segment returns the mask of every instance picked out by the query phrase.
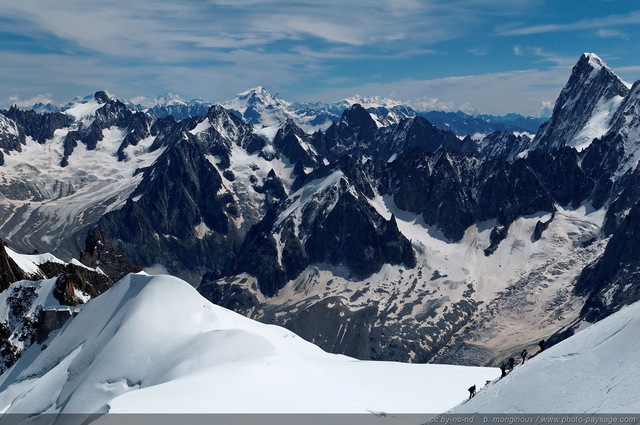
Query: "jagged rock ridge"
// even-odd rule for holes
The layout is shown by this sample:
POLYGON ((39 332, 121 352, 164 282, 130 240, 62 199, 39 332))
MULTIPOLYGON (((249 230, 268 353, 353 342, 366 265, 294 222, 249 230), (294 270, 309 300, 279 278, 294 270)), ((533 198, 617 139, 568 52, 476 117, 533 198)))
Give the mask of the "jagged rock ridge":
MULTIPOLYGON (((574 285, 585 266, 607 260, 607 244, 624 244, 620 228, 631 228, 625 217, 638 200, 636 132, 637 88, 625 93, 625 85, 593 55, 582 56, 556 106, 557 115, 534 137, 494 134, 480 142, 439 129, 420 116, 403 118, 394 113, 383 119, 355 103, 324 131, 308 134, 289 116, 273 134, 244 122, 222 106, 212 106, 205 115, 178 121, 129 110, 125 104, 102 92, 66 110, 73 124, 55 130, 52 138, 40 143, 29 136, 19 139, 20 126, 7 117, 2 123, 6 140, 2 211, 7 218, 0 230, 32 249, 53 243, 75 253, 88 233, 144 266, 159 264, 197 284, 202 276, 201 292, 261 319, 290 325, 326 348, 365 358, 429 361, 457 357, 466 362, 490 362, 504 351, 594 316, 581 312, 580 299, 606 293, 612 274, 602 280, 603 291, 591 284, 574 285), (532 290, 541 292, 531 311, 519 318, 523 328, 539 323, 542 327, 527 335, 524 330, 505 348, 497 335, 509 315, 496 313, 527 307, 532 290), (37 149, 49 149, 50 159, 25 166, 37 149), (578 143, 576 137, 588 136, 598 123, 598 138, 578 143), (347 328, 356 334, 347 344, 337 335, 347 328), (461 334, 483 345, 462 344, 461 334)), ((266 111, 265 94, 247 93, 247 100, 266 111)), ((608 313, 631 300, 618 298, 606 308, 608 313)), ((88 249, 85 260, 95 259, 88 249)))

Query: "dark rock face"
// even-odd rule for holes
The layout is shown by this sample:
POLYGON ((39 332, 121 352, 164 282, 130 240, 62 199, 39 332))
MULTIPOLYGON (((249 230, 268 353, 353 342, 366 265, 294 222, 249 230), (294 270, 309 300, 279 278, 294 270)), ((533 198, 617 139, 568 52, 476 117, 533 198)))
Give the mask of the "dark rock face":
POLYGON ((0 239, 0 269, 2 273, 0 277, 0 292, 8 288, 10 284, 20 280, 32 278, 28 274, 18 267, 16 263, 10 258, 5 249, 5 243, 0 239))
MULTIPOLYGON (((7 111, 0 111, 0 113, 13 120, 21 131, 22 137, 27 136, 31 137, 36 141, 41 144, 54 136, 54 131, 71 125, 72 119, 67 115, 60 113, 51 113, 39 114, 31 110, 23 111, 14 106, 7 111)), ((24 142, 23 138, 20 142, 24 142)))
POLYGON ((389 178, 393 185, 392 191, 396 205, 401 209, 423 215, 426 224, 439 226, 445 237, 455 240, 461 239, 465 230, 474 222, 473 211, 473 200, 470 186, 464 185, 470 177, 467 173, 477 166, 477 162, 470 158, 462 158, 446 152, 430 155, 423 151, 414 150, 391 163, 392 177, 389 178))
POLYGON ((377 319, 378 311, 377 306, 373 305, 354 311, 343 305, 340 298, 327 298, 310 305, 288 319, 283 326, 317 345, 328 352, 348 355, 360 359, 370 359, 372 350, 371 339, 371 329, 377 319))
POLYGON ((239 252, 238 260, 233 273, 247 272, 257 277, 260 291, 267 296, 273 296, 287 281, 296 277, 308 266, 315 263, 326 263, 337 266, 345 265, 356 279, 368 276, 379 270, 385 264, 400 264, 410 267, 415 266, 415 257, 409 241, 399 232, 394 217, 387 221, 377 213, 366 200, 367 193, 372 194, 372 190, 350 159, 346 157, 339 162, 322 168, 298 181, 293 188, 299 188, 300 195, 292 197, 269 212, 265 218, 250 230, 239 252), (335 183, 315 192, 313 185, 306 189, 304 185, 330 178, 341 172, 335 183), (290 207, 303 200, 302 204, 291 213, 290 207), (296 225, 296 216, 300 216, 300 225, 296 225), (278 234, 279 244, 273 236, 278 234))
POLYGON ((74 293, 74 288, 76 288, 93 298, 98 296, 109 289, 115 282, 105 275, 74 264, 62 264, 54 262, 46 262, 39 267, 49 277, 57 277, 54 293, 55 298, 63 305, 75 306, 84 302, 78 299, 74 293))
POLYGON ((340 121, 333 123, 319 140, 315 140, 316 148, 331 161, 333 161, 345 155, 351 155, 358 158, 366 148, 363 146, 364 142, 373 140, 375 134, 377 130, 377 125, 368 112, 358 104, 354 104, 351 109, 345 110, 340 121))
POLYGON ((640 203, 635 203, 618 228, 613 234, 601 258, 594 264, 584 269, 576 282, 575 291, 576 295, 588 297, 580 316, 590 322, 595 322, 618 310, 623 306, 640 300, 640 285, 637 280, 640 273, 640 203))
POLYGON ((266 210, 270 209, 278 203, 287 198, 287 192, 281 180, 277 176, 273 170, 271 170, 263 181, 261 186, 254 185, 253 187, 256 192, 265 195, 264 205, 266 210))
POLYGON ((520 159, 512 164, 499 160, 480 161, 474 158, 446 152, 429 155, 422 151, 413 151, 392 163, 390 169, 391 175, 388 179, 392 184, 390 191, 393 195, 397 206, 404 210, 422 215, 426 223, 439 228, 445 237, 453 241, 459 241, 468 227, 478 221, 497 219, 499 224, 507 226, 518 217, 540 211, 555 211, 554 200, 532 167, 539 161, 534 155, 531 159, 520 159))
POLYGON ((62 328, 69 319, 73 317, 73 313, 69 310, 51 310, 41 309, 39 313, 38 318, 35 324, 35 337, 34 342, 40 344, 44 343, 51 332, 62 328))
POLYGON ((537 241, 541 239, 543 232, 547 229, 549 225, 552 221, 555 215, 555 213, 553 213, 551 218, 547 221, 546 222, 538 221, 536 224, 532 237, 534 241, 537 241))
POLYGON ((526 162, 534 172, 541 184, 553 199, 560 205, 576 207, 587 200, 593 189, 594 185, 592 178, 584 171, 580 164, 581 158, 576 150, 568 147, 564 147, 550 152, 539 150, 530 152, 526 162))
POLYGON ((304 248, 311 263, 328 263, 334 265, 345 264, 356 278, 365 278, 380 270, 381 266, 385 264, 401 264, 410 268, 415 266, 415 259, 410 243, 398 230, 394 216, 388 221, 378 215, 370 205, 348 193, 342 195, 330 213, 321 221, 314 221, 304 248))
POLYGON ((504 226, 495 226, 492 230, 490 234, 490 246, 484 249, 484 255, 488 256, 494 253, 498 247, 501 241, 502 241, 507 237, 508 233, 508 229, 504 226))
POLYGON ((272 296, 276 294, 278 290, 283 287, 287 279, 287 273, 277 261, 278 255, 278 250, 276 241, 269 231, 275 220, 272 213, 268 213, 264 220, 251 228, 245 238, 236 260, 232 264, 229 274, 246 272, 257 277, 260 292, 268 296, 272 296))
POLYGON ((251 311, 260 305, 260 303, 254 294, 236 285, 218 283, 216 280, 220 277, 220 273, 213 273, 209 272, 204 275, 201 283, 197 288, 199 293, 204 297, 214 303, 244 315, 249 315, 251 311))
POLYGON ((287 120, 284 126, 279 129, 274 138, 273 144, 276 151, 287 157, 292 164, 299 164, 305 167, 317 167, 321 162, 317 154, 311 148, 311 137, 301 129, 291 120, 287 120))
POLYGON ((539 147, 560 147, 571 141, 584 126, 591 117, 600 100, 605 102, 617 96, 625 97, 630 91, 627 87, 601 60, 593 55, 584 54, 574 67, 569 80, 561 92, 555 104, 551 119, 541 127, 535 138, 534 143, 539 147))
POLYGON ((390 158, 395 154, 399 154, 416 148, 429 153, 434 153, 439 149, 463 153, 472 153, 475 146, 462 143, 453 132, 438 129, 423 117, 414 117, 414 118, 403 120, 398 124, 383 128, 379 130, 376 136, 376 142, 373 147, 373 157, 377 158, 386 159, 390 158))
POLYGON ((512 162, 516 159, 518 154, 522 152, 531 142, 530 136, 522 135, 517 136, 512 133, 505 131, 497 131, 491 133, 486 136, 478 143, 477 150, 477 156, 484 159, 501 159, 512 162))
POLYGON ((234 200, 229 196, 217 195, 222 186, 221 176, 205 157, 207 153, 202 145, 188 137, 167 149, 158 159, 154 167, 146 171, 141 184, 121 209, 107 214, 98 223, 99 232, 105 242, 113 246, 127 258, 142 264, 160 263, 172 270, 194 270, 211 266, 211 258, 219 258, 223 264, 238 238, 230 224, 234 200))
POLYGON ((439 129, 434 126, 424 118, 419 116, 401 120, 398 124, 393 124, 386 127, 379 128, 368 111, 356 103, 351 109, 345 110, 340 121, 333 123, 324 134, 320 133, 314 134, 311 141, 318 152, 329 160, 334 161, 345 155, 349 155, 358 161, 364 157, 387 160, 412 149, 420 149, 430 153, 443 149, 464 153, 472 153, 475 149, 475 143, 470 140, 460 141, 453 132, 439 129))

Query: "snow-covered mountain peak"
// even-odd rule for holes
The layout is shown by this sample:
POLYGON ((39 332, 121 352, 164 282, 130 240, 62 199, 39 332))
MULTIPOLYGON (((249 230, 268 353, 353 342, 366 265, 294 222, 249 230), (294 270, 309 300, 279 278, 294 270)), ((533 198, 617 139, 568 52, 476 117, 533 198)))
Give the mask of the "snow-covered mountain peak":
POLYGON ((186 101, 179 97, 179 96, 172 93, 167 93, 162 99, 164 104, 167 105, 176 105, 174 104, 186 105, 187 103, 186 101))
MULTIPOLYGON (((236 97, 236 99, 250 104, 259 103, 266 105, 279 106, 288 106, 291 104, 284 100, 276 94, 277 95, 272 95, 268 90, 261 86, 257 86, 240 93, 236 97)), ((227 102, 223 103, 224 106, 227 102)))
POLYGON ((337 102, 337 105, 341 105, 345 107, 350 107, 355 104, 359 104, 365 108, 391 108, 395 106, 401 106, 406 105, 401 102, 394 100, 377 96, 362 96, 356 93, 356 95, 349 97, 337 102))
POLYGON ((218 105, 212 106, 207 114, 206 120, 200 123, 192 132, 196 132, 203 126, 207 127, 207 122, 212 127, 223 137, 229 141, 229 143, 238 138, 242 124, 240 120, 223 107, 218 105))
POLYGON ((559 96, 555 104, 551 119, 541 127, 533 141, 533 147, 554 147, 569 146, 582 150, 589 146, 594 138, 601 137, 607 133, 611 125, 611 117, 629 92, 629 85, 622 80, 596 55, 591 53, 582 55, 572 70, 572 74, 559 96))
POLYGON ((85 125, 89 125, 91 121, 87 121, 87 119, 95 116, 97 110, 108 104, 112 104, 120 102, 114 95, 106 91, 102 90, 96 92, 90 96, 86 96, 82 98, 78 98, 64 106, 61 110, 64 113, 73 117, 75 121, 85 120, 85 125))
POLYGON ((118 100, 116 96, 106 91, 102 90, 99 91, 98 91, 94 94, 94 98, 100 103, 114 102, 118 100))
POLYGON ((168 93, 163 96, 158 96, 154 98, 149 97, 145 96, 139 96, 131 99, 127 102, 130 104, 136 109, 149 109, 155 107, 182 106, 186 106, 194 102, 196 100, 192 100, 188 102, 183 99, 179 96, 172 93, 168 93))
POLYGON ((103 106, 104 102, 100 103, 95 96, 92 96, 90 99, 84 98, 78 101, 70 103, 63 108, 64 113, 73 117, 75 121, 81 121, 83 118, 95 115, 96 111, 103 106))
POLYGON ((268 92, 264 87, 259 86, 248 90, 239 94, 233 99, 220 103, 223 107, 234 112, 244 119, 247 123, 260 126, 275 127, 288 118, 292 117, 296 114, 290 110, 290 103, 285 101, 275 94, 275 96, 268 92))
POLYGON ((586 60, 589 64, 591 66, 596 70, 598 71, 603 68, 609 68, 605 62, 597 55, 594 53, 590 53, 586 52, 581 56, 581 60, 586 60))
MULTIPOLYGON (((595 54, 591 53, 584 53, 572 69, 572 73, 568 83, 563 90, 563 92, 568 89, 573 89, 579 84, 583 85, 583 89, 587 90, 592 89, 591 85, 611 85, 615 86, 620 85, 627 88, 629 87, 628 83, 624 82, 602 59, 595 54)), ((617 90, 619 88, 613 87, 617 90)))

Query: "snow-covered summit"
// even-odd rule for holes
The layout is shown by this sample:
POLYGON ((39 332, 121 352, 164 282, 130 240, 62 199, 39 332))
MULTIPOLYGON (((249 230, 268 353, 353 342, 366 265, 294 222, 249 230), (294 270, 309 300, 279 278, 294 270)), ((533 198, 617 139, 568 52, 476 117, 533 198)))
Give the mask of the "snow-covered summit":
POLYGON ((261 106, 268 108, 286 108, 292 105, 277 95, 272 95, 268 90, 261 86, 257 86, 240 93, 233 99, 223 102, 221 105, 227 109, 232 109, 241 113, 244 114, 247 108, 261 106))
POLYGON ((406 104, 402 102, 378 96, 363 96, 356 94, 356 95, 349 97, 335 103, 335 105, 340 106, 347 108, 351 107, 355 104, 359 104, 366 109, 373 108, 386 108, 390 109, 397 106, 405 106, 406 104))
POLYGON ((294 111, 290 109, 291 104, 283 100, 277 95, 273 95, 262 86, 258 86, 238 94, 235 98, 221 103, 224 108, 235 112, 244 119, 246 123, 262 126, 271 126, 276 127, 290 118, 295 118, 296 116, 294 111))
POLYGON ((599 71, 603 68, 607 68, 611 69, 608 66, 597 54, 593 53, 586 52, 581 56, 581 60, 583 58, 587 60, 589 64, 593 67, 595 71, 599 71))
POLYGON ((356 361, 348 357, 329 354, 280 327, 261 324, 212 304, 203 298, 186 282, 170 276, 129 275, 107 292, 86 304, 82 311, 44 345, 35 345, 8 371, 0 377, 0 410, 4 413, 110 413, 127 412, 154 413, 186 412, 191 413, 349 413, 394 412, 399 413, 442 412, 463 399, 467 382, 482 381, 496 377, 496 369, 437 365, 423 365, 356 361))
POLYGON ((290 103, 281 98, 278 94, 272 95, 267 89, 262 86, 257 86, 247 90, 238 94, 237 99, 250 101, 251 102, 256 102, 258 101, 263 103, 266 105, 282 105, 289 106, 290 103))
POLYGON ((168 93, 163 96, 158 96, 154 98, 145 96, 140 96, 130 99, 128 103, 129 104, 137 108, 149 109, 153 107, 164 106, 172 106, 176 105, 185 106, 194 102, 194 100, 188 101, 188 102, 177 95, 172 93, 168 93))
POLYGON ((563 146, 569 146, 582 150, 589 146, 594 138, 604 136, 611 126, 611 118, 629 92, 630 86, 616 75, 598 56, 592 53, 584 53, 572 69, 572 74, 556 101, 551 119, 541 127, 533 141, 533 147, 557 148, 563 146))

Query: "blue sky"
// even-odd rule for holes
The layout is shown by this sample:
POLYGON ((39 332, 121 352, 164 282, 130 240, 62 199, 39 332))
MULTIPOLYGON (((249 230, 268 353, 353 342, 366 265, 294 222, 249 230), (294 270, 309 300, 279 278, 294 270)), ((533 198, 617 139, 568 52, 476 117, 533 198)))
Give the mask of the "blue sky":
POLYGON ((186 98, 200 98, 217 103, 258 84, 288 100, 333 102, 353 95, 390 97, 422 108, 495 114, 518 113, 537 116, 549 110, 570 75, 571 68, 583 52, 595 52, 622 78, 631 83, 640 77, 640 4, 635 0, 313 0, 280 1, 242 0, 176 0, 172 1, 130 0, 31 0, 27 1, 4 1, 0 13, 0 106, 29 103, 39 99, 60 103, 104 89, 123 99, 144 95, 155 96, 171 92, 186 98))

